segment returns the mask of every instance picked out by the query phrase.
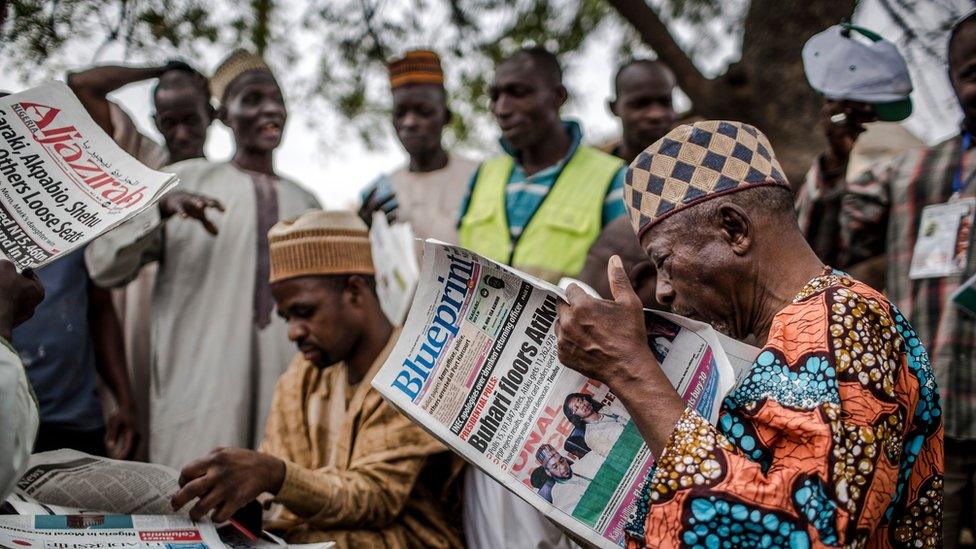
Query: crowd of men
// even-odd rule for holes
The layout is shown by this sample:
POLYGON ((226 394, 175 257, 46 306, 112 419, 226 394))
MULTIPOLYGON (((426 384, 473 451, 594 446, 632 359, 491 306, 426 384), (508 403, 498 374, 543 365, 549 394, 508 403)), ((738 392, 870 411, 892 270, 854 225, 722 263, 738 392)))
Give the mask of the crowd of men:
MULTIPOLYGON (((9 491, 30 452, 65 447, 122 459, 144 459, 182 470, 173 508, 222 521, 256 498, 265 503, 265 526, 293 543, 335 539, 340 547, 573 547, 574 540, 490 477, 462 460, 384 401, 369 384, 400 333, 380 308, 368 234, 375 213, 410 224, 417 237, 444 240, 550 281, 573 276, 597 289, 601 300, 572 285, 559 309, 558 344, 560 362, 608 386, 624 405, 657 461, 637 502, 639 518, 625 529, 629 547, 957 546, 972 535, 976 463, 976 320, 949 297, 976 272, 971 246, 976 176, 972 132, 976 131, 976 18, 976 12, 959 20, 948 35, 947 71, 965 117, 959 133, 934 146, 902 151, 856 175, 848 168, 866 123, 907 118, 912 88, 906 64, 892 44, 860 26, 833 26, 809 40, 803 60, 811 86, 825 98, 821 129, 829 144, 795 194, 765 134, 745 121, 680 120, 672 104, 676 76, 659 60, 631 60, 618 67, 608 108, 622 123, 621 139, 597 148, 587 144, 580 124, 560 116, 568 95, 558 58, 539 46, 518 50, 496 66, 489 85, 490 109, 501 132, 500 153, 479 163, 445 148, 442 135, 452 116, 439 55, 427 50, 409 51, 389 64, 393 128, 409 159, 400 169, 378 176, 363 192, 359 212, 324 211, 306 187, 277 174, 274 158, 288 114, 277 78, 263 58, 236 50, 207 78, 182 61, 149 68, 102 66, 70 74, 67 81, 95 121, 127 151, 147 165, 178 174, 182 184, 146 212, 39 272, 18 274, 9 262, 0 262, 0 412, 1 492, 9 491), (643 307, 663 309, 709 323, 724 333, 762 348, 753 366, 724 400, 717 426, 686 406, 662 371, 643 316, 643 307), (107 94, 128 84, 155 78, 153 122, 166 143, 156 145, 107 94), (935 261, 927 228, 952 210, 958 235, 937 276, 919 274, 918 256, 935 261), (233 158, 216 162, 203 154, 208 128, 216 119, 233 131, 233 158), (100 378, 115 402, 106 415, 96 387, 100 378)), ((583 460, 543 445, 535 459, 555 483, 550 498, 572 498, 573 473, 587 468, 583 460)), ((565 416, 581 424, 604 421, 585 442, 597 449, 617 426, 583 393, 566 397, 565 416)))

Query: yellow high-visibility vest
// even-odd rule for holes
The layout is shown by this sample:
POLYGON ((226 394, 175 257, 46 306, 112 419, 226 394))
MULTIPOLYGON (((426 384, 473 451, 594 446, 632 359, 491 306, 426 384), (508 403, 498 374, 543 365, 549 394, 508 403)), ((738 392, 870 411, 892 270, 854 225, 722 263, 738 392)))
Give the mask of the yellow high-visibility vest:
POLYGON ((557 282, 563 276, 575 277, 582 269, 589 249, 601 232, 604 200, 615 175, 623 164, 622 160, 581 144, 570 159, 518 239, 513 243, 506 214, 505 188, 514 165, 512 157, 505 155, 482 162, 470 199, 468 209, 461 221, 459 232, 461 245, 493 260, 504 263, 548 281, 557 282))

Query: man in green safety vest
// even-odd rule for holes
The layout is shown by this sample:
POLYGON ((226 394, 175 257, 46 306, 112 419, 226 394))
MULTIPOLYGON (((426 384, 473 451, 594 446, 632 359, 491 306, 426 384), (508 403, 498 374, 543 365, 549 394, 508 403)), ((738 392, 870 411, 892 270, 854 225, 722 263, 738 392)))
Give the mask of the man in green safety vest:
MULTIPOLYGON (((562 83, 562 71, 555 56, 542 48, 521 49, 497 66, 489 91, 491 110, 502 132, 501 144, 506 154, 483 162, 473 176, 467 198, 462 203, 459 230, 460 244, 482 255, 556 283, 562 276, 576 276, 582 269, 588 251, 605 225, 626 213, 622 197, 625 174, 624 161, 582 144, 582 132, 578 123, 560 120, 559 111, 569 95, 562 83)), ((523 548, 572 548, 570 540, 539 513, 476 468, 468 468, 464 498, 464 528, 468 547, 475 549, 492 547, 523 548)))
POLYGON ((567 99, 567 91, 562 82, 562 71, 555 56, 542 48, 526 48, 518 51, 499 65, 489 89, 491 110, 502 131, 501 145, 506 154, 483 162, 473 177, 467 199, 462 204, 459 228, 461 245, 490 258, 553 282, 564 276, 576 276, 582 268, 589 248, 606 224, 625 213, 622 197, 625 169, 622 161, 581 143, 582 132, 578 123, 559 119, 559 110, 567 99))

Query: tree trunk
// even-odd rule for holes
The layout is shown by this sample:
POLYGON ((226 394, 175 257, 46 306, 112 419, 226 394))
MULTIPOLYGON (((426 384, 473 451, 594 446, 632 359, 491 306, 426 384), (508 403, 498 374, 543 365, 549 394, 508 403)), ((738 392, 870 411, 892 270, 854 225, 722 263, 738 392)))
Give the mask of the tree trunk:
POLYGON ((767 134, 788 177, 795 187, 802 182, 803 175, 815 157, 826 146, 818 126, 821 100, 807 82, 803 69, 801 53, 804 44, 812 35, 852 15, 855 0, 752 0, 743 23, 743 41, 741 59, 730 65, 724 74, 714 79, 705 79, 674 40, 657 14, 642 0, 606 0, 610 5, 635 28, 642 38, 675 72, 679 85, 693 102, 693 114, 707 118, 725 118, 753 124, 767 134))

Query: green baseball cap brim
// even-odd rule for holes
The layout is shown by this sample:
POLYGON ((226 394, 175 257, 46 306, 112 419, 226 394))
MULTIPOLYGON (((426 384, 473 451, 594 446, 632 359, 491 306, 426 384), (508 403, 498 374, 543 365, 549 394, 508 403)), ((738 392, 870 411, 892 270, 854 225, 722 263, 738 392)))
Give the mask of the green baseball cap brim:
POLYGON ((877 118, 882 121, 893 122, 901 121, 909 117, 914 109, 910 98, 906 98, 902 100, 892 102, 880 103, 872 103, 877 118))

